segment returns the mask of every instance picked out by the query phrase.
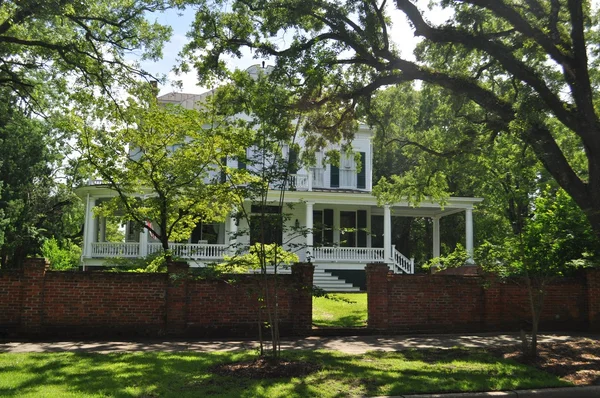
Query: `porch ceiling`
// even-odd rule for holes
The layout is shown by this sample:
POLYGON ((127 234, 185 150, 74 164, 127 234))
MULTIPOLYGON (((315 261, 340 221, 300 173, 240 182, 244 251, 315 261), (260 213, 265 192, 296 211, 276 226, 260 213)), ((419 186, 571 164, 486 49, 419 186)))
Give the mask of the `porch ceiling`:
MULTIPOLYGON (((392 215, 396 216, 419 217, 442 217, 464 211, 466 209, 471 209, 477 204, 483 201, 483 198, 467 197, 449 197, 443 205, 436 201, 429 199, 425 199, 416 207, 405 201, 398 202, 391 205, 392 215)), ((379 215, 383 215, 384 211, 383 206, 378 206, 376 198, 369 193, 318 192, 296 191, 286 192, 285 201, 295 203, 304 201, 308 202, 312 202, 317 205, 346 205, 359 206, 363 207, 367 206, 371 206, 371 214, 379 215)), ((278 192, 277 195, 270 196, 268 200, 278 200, 278 192)))

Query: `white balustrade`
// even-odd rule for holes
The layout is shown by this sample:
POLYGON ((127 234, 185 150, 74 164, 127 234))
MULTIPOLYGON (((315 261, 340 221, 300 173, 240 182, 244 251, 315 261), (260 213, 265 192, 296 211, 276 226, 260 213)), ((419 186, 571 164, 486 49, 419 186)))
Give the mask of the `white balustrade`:
POLYGON ((139 257, 139 243, 135 242, 118 243, 114 242, 92 242, 92 257, 139 257))
POLYGON ((393 269, 394 273, 401 273, 403 272, 409 274, 414 274, 414 259, 412 258, 410 259, 405 256, 393 248, 394 271, 393 269))
POLYGON ((308 190, 309 188, 309 176, 305 174, 290 174, 289 177, 289 188, 294 188, 297 190, 308 190))
MULTIPOLYGON (((177 257, 185 259, 222 259, 225 254, 227 254, 227 250, 228 246, 224 244, 202 244, 180 243, 170 243, 169 246, 173 257, 177 257)), ((162 250, 162 245, 159 243, 150 243, 148 246, 148 254, 156 253, 162 250)))
POLYGON ((380 262, 384 260, 384 248, 363 248, 341 247, 315 247, 313 250, 313 261, 317 262, 320 261, 343 262, 380 262))

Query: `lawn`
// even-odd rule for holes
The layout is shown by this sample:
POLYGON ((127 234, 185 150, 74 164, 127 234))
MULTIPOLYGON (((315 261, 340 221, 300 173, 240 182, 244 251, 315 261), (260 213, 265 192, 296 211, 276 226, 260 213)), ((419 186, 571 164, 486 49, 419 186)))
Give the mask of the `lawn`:
POLYGON ((175 353, 120 353, 104 354, 82 353, 0 353, 0 396, 5 397, 196 397, 323 397, 397 395, 408 393, 428 393, 458 391, 482 391, 564 386, 568 384, 551 375, 515 362, 496 358, 482 351, 461 349, 447 350, 414 350, 402 352, 371 352, 360 356, 321 351, 297 351, 284 353, 285 358, 319 363, 321 370, 303 377, 291 377, 254 379, 237 376, 222 376, 212 373, 212 367, 223 363, 257 358, 253 352, 175 353))
POLYGON ((367 318, 367 293, 329 293, 328 297, 313 297, 313 325, 320 327, 361 327, 366 326, 367 318))

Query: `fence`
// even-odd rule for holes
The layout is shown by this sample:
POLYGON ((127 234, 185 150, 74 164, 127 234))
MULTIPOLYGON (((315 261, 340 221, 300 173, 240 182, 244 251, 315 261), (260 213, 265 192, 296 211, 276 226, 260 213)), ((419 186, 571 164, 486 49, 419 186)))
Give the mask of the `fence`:
MULTIPOLYGON (((67 272, 49 271, 45 260, 29 259, 21 271, 0 271, 0 334, 15 334, 65 338, 80 337, 187 335, 192 336, 256 336, 258 332, 258 296, 263 275, 229 275, 221 279, 196 279, 189 277, 187 263, 170 263, 167 273, 152 274, 96 272, 67 272)), ((283 335, 306 334, 311 330, 312 308, 311 288, 314 267, 309 264, 293 265, 291 274, 278 275, 276 285, 272 274, 265 278, 272 298, 276 287, 279 299, 280 328, 283 335)))
MULTIPOLYGON (((366 268, 369 319, 367 324, 370 329, 394 333, 507 331, 530 328, 531 318, 527 290, 522 284, 504 282, 494 277, 475 275, 416 275, 390 274, 386 264, 369 264, 366 268)), ((600 330, 600 269, 589 269, 569 278, 560 278, 547 286, 540 326, 547 330, 600 330)))

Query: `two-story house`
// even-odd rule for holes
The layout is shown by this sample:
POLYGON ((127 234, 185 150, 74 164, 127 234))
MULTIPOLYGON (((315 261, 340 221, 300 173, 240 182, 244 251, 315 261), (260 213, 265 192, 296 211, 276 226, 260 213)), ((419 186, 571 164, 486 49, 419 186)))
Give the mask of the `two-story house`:
MULTIPOLYGON (((391 239, 392 217, 430 217, 433 221, 433 236, 432 249, 434 257, 440 255, 440 218, 459 212, 466 212, 465 247, 471 254, 473 249, 473 230, 472 209, 483 199, 451 197, 443 206, 434 201, 423 201, 417 208, 404 201, 380 207, 372 193, 372 165, 374 156, 372 143, 373 133, 367 126, 361 126, 352 143, 352 154, 342 154, 338 167, 323 161, 323 152, 317 153, 315 166, 301 168, 289 176, 291 189, 285 192, 284 202, 295 206, 286 207, 288 227, 300 227, 309 232, 304 235, 291 232, 294 228, 286 228, 282 231, 270 230, 268 240, 295 248, 301 261, 312 261, 315 265, 315 284, 327 290, 352 290, 352 286, 343 280, 353 281, 359 286, 364 278, 364 268, 367 263, 384 262, 396 273, 414 273, 414 261, 396 250, 391 239)), ((82 263, 85 268, 105 265, 108 259, 116 257, 140 257, 160 251, 162 246, 145 229, 141 231, 132 224, 126 226, 124 242, 108 242, 106 238, 106 219, 94 216, 93 207, 116 194, 100 181, 92 181, 89 185, 78 188, 77 193, 86 203, 82 263)), ((238 220, 233 213, 224 223, 198 225, 187 242, 171 244, 174 256, 188 260, 192 266, 204 266, 208 263, 218 261, 231 252, 234 241, 236 245, 248 245, 257 240, 246 220, 238 220), (238 231, 249 231, 239 237, 238 231)), ((204 95, 173 93, 157 98, 161 102, 179 104, 192 109, 204 95)), ((246 167, 234 159, 227 159, 228 167, 246 167)), ((279 191, 272 191, 273 205, 279 200, 279 191)), ((252 213, 255 205, 248 201, 246 211, 252 213)), ((280 211, 275 205, 272 211, 280 211)))

